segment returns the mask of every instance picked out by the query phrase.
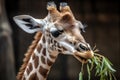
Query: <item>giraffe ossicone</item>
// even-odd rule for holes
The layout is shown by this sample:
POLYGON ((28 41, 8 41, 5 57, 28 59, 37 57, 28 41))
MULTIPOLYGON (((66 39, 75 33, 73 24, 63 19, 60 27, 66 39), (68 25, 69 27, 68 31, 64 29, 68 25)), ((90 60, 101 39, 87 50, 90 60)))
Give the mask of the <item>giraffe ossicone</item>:
POLYGON ((58 11, 54 2, 49 2, 47 5, 48 15, 43 19, 36 19, 28 15, 22 15, 16 16, 15 15, 14 20, 18 26, 26 32, 29 33, 33 33, 37 32, 35 38, 35 39, 25 55, 24 62, 17 76, 17 80, 46 80, 48 74, 52 65, 55 61, 58 55, 61 54, 65 54, 74 56, 77 59, 81 62, 83 63, 87 62, 88 59, 93 57, 94 55, 92 50, 89 45, 85 40, 81 33, 81 29, 84 29, 84 27, 80 21, 76 20, 69 6, 65 2, 61 3, 60 4, 60 8, 59 6, 60 11, 58 11))

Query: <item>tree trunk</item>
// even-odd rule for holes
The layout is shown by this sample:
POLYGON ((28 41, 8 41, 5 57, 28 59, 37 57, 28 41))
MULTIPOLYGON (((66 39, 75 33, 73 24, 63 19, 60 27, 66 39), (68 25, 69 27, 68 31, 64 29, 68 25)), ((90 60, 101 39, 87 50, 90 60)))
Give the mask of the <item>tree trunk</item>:
POLYGON ((9 25, 5 12, 4 0, 0 0, 0 80, 17 80, 15 79, 15 75, 14 60, 13 50, 12 43, 11 34, 12 32, 9 25))

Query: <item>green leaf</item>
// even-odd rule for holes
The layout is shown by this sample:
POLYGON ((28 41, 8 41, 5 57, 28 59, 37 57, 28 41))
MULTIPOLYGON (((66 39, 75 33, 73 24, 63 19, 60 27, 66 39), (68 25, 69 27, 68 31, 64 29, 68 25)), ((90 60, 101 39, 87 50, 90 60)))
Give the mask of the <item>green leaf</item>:
POLYGON ((104 66, 104 61, 102 61, 101 66, 100 70, 101 69, 100 71, 102 71, 105 65, 104 66))
POLYGON ((99 73, 99 76, 104 74, 107 70, 107 68, 103 68, 105 69, 103 70, 99 73))
MULTIPOLYGON (((95 70, 95 76, 99 76, 100 78, 100 80, 117 80, 114 74, 113 73, 117 71, 112 67, 113 65, 108 58, 104 57, 104 56, 97 53, 95 53, 94 57, 88 60, 87 66, 88 80, 92 79, 91 78, 91 74, 92 70, 95 70)), ((84 73, 83 68, 83 62, 82 64, 81 71, 79 75, 79 80, 83 80, 83 71, 84 73)))
POLYGON ((107 62, 112 66, 114 65, 109 61, 109 59, 108 58, 104 57, 107 62))
POLYGON ((79 80, 83 80, 83 75, 81 71, 79 74, 79 80))
POLYGON ((106 65, 109 69, 110 70, 113 72, 116 72, 116 70, 112 68, 110 64, 109 64, 105 58, 103 58, 105 62, 106 65))
POLYGON ((96 65, 98 65, 98 61, 97 61, 96 57, 94 57, 94 61, 96 65))
POLYGON ((90 68, 88 64, 87 63, 87 68, 88 76, 88 80, 90 80, 90 79, 91 73, 90 75, 91 71, 90 73, 90 68))
POLYGON ((112 80, 112 76, 110 72, 109 73, 110 80, 112 80))
POLYGON ((94 62, 91 63, 90 72, 92 70, 94 66, 94 62))

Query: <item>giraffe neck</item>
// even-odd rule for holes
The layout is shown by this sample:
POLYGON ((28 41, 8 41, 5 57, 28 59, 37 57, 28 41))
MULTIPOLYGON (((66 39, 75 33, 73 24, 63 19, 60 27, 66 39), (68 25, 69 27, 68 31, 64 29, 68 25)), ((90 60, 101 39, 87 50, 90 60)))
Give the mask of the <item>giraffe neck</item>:
POLYGON ((35 49, 34 48, 34 53, 32 54, 27 66, 24 72, 23 78, 21 79, 26 80, 46 80, 48 74, 52 65, 55 61, 57 57, 58 53, 54 51, 52 51, 47 48, 46 49, 47 43, 44 41, 46 41, 45 38, 45 36, 42 36, 40 41, 38 43, 35 49))

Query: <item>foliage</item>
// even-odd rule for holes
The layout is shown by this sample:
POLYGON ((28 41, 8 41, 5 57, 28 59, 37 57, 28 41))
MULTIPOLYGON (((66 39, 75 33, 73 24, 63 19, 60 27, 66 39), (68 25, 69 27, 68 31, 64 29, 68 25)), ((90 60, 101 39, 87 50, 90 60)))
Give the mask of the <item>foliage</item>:
MULTIPOLYGON (((112 68, 113 64, 105 57, 99 54, 95 51, 94 52, 94 57, 91 59, 89 59, 87 64, 85 65, 87 66, 88 80, 91 80, 91 74, 94 69, 95 71, 95 76, 101 77, 100 78, 100 80, 117 80, 114 75, 114 72, 116 72, 116 70, 112 68)), ((81 72, 79 74, 79 80, 83 80, 83 67, 84 63, 82 63, 81 72)))

